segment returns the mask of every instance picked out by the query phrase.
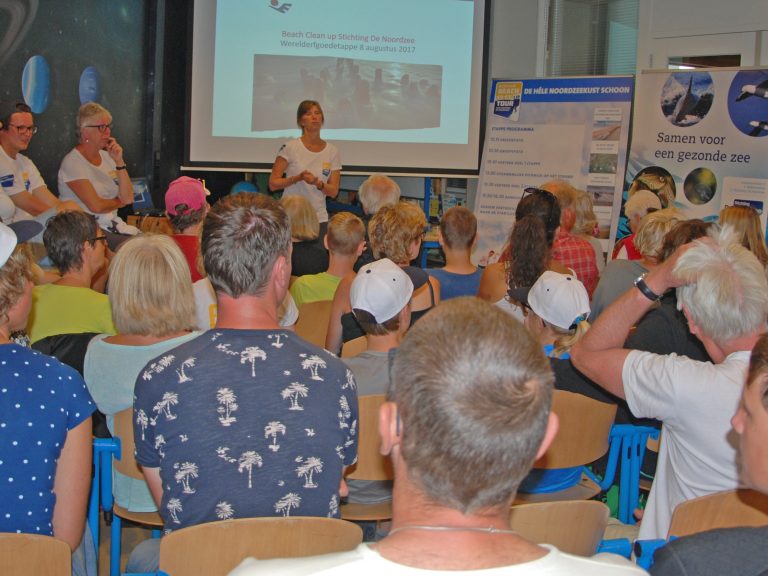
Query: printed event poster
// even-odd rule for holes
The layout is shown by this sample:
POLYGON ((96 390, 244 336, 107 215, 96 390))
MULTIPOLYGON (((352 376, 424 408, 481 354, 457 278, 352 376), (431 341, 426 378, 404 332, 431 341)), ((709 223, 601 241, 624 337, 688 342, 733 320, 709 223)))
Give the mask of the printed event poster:
POLYGON ((577 188, 587 191, 593 201, 599 224, 599 235, 607 252, 607 239, 615 237, 623 187, 634 80, 631 76, 616 77, 590 77, 544 78, 518 81, 494 80, 491 91, 485 142, 475 210, 478 220, 478 240, 473 258, 476 263, 484 266, 497 261, 507 241, 514 219, 514 211, 526 187, 535 187, 554 179, 566 180, 577 188))
POLYGON ((708 69, 693 71, 643 71, 637 81, 633 134, 626 179, 628 195, 639 189, 649 189, 658 195, 663 206, 671 205, 682 211, 686 218, 716 219, 722 207, 728 205, 750 205, 760 211, 764 230, 766 225, 764 205, 768 192, 768 173, 765 162, 768 143, 768 69, 708 69))

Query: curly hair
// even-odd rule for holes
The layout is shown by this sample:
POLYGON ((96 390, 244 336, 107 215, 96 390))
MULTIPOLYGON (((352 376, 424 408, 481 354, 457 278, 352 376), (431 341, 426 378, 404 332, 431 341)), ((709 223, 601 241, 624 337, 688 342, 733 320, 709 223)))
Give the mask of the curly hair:
POLYGON ((8 314, 24 293, 28 281, 32 280, 32 272, 27 247, 23 245, 17 245, 12 254, 5 264, 0 269, 0 323, 4 324, 9 321, 8 314))
POLYGON ((413 244, 421 239, 426 223, 426 218, 422 209, 412 203, 401 201, 395 205, 384 206, 374 215, 369 224, 369 237, 372 251, 375 258, 388 258, 398 264, 408 264, 411 259, 410 251, 413 244))

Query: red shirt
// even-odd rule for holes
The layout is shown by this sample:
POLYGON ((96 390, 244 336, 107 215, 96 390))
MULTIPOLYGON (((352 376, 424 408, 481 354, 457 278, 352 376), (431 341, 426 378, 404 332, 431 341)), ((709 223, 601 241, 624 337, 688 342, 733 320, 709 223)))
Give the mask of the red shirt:
POLYGON ((566 233, 562 233, 554 240, 552 251, 552 257, 568 268, 572 269, 578 278, 584 285, 591 299, 599 279, 599 271, 597 267, 595 252, 590 243, 585 239, 566 233))
POLYGON ((194 235, 173 235, 172 238, 177 244, 186 258, 190 270, 192 282, 195 282, 203 277, 199 271, 197 265, 197 260, 199 249, 199 243, 198 236, 194 235))

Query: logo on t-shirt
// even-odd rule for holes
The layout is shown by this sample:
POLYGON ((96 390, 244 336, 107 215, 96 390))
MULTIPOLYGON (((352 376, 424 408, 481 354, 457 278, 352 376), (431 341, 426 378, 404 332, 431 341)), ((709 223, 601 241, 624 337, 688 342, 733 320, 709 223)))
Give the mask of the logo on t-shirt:
POLYGON ((29 173, 27 172, 23 172, 22 175, 23 180, 25 189, 28 191, 30 190, 30 182, 29 173))
POLYGON ((14 174, 6 174, 8 175, 0 176, 0 185, 4 188, 9 188, 13 187, 14 183, 14 174))
POLYGON ((329 162, 323 162, 322 169, 322 173, 323 177, 327 178, 330 175, 331 171, 331 167, 329 162))

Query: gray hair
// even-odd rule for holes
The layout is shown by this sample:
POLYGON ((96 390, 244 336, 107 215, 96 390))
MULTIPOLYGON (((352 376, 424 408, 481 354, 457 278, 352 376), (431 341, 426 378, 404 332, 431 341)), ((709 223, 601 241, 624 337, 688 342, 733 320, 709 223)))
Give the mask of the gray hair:
POLYGON ((361 184, 358 190, 359 198, 365 212, 369 216, 376 214, 380 208, 386 205, 393 205, 398 203, 401 193, 399 185, 393 180, 387 176, 382 174, 373 174, 361 184))
POLYGON ((541 347, 521 324, 497 307, 473 297, 463 297, 442 303, 412 327, 399 348, 394 361, 390 397, 397 405, 403 424, 401 451, 411 479, 433 502, 469 513, 484 508, 508 504, 532 465, 545 433, 550 409, 554 377, 541 347))
POLYGON ((693 247, 680 256, 673 273, 687 284, 677 288, 678 306, 687 308, 693 321, 698 325, 704 335, 719 343, 750 334, 764 327, 768 316, 768 283, 764 269, 756 257, 739 243, 733 230, 729 225, 721 231, 717 231, 712 235, 715 245, 698 240, 693 247))

